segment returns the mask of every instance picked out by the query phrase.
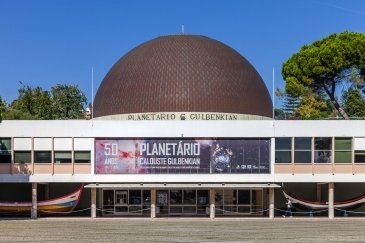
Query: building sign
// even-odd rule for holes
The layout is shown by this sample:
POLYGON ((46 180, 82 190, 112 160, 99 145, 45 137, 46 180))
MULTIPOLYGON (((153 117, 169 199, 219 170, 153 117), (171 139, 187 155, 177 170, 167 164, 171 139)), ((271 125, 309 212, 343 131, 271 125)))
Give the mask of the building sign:
POLYGON ((111 115, 103 117, 102 119, 121 120, 139 121, 154 120, 204 120, 208 121, 213 120, 211 121, 222 120, 248 120, 252 119, 256 120, 260 119, 268 119, 270 118, 260 117, 262 116, 244 114, 230 113, 206 112, 157 112, 153 113, 141 113, 123 114, 111 115))
POLYGON ((270 173, 270 138, 239 139, 220 139, 216 140, 210 139, 205 140, 201 139, 139 139, 133 140, 129 139, 109 138, 104 139, 100 138, 95 140, 95 174, 142 174, 151 173, 151 174, 168 173, 174 174, 189 173, 270 173))

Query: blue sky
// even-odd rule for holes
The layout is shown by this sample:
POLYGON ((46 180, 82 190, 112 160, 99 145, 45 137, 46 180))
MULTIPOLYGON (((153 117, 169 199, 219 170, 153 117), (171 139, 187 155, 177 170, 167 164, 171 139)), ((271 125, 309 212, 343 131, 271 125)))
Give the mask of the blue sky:
POLYGON ((203 35, 222 41, 238 51, 252 63, 265 81, 270 93, 272 89, 272 69, 275 68, 275 87, 284 87, 284 82, 280 74, 282 64, 303 45, 320 39, 334 32, 338 33, 347 30, 365 33, 365 1, 359 0, 309 0, 305 1, 283 0, 255 0, 248 1, 240 0, 211 0, 155 1, 86 0, 0 0, 0 95, 9 103, 18 96, 19 80, 26 85, 37 86, 47 89, 58 83, 77 84, 91 101, 91 67, 94 67, 94 81, 95 91, 110 68, 120 57, 139 44, 162 35, 181 33, 181 24, 185 25, 185 33, 203 35))

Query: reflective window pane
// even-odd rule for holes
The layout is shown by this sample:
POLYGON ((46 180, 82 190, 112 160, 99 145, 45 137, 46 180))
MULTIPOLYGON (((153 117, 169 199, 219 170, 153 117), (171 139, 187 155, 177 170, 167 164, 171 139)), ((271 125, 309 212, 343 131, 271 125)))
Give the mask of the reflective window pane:
POLYGON ((196 204, 196 190, 185 190, 183 191, 184 193, 184 199, 183 203, 186 204, 196 204))
POLYGON ((10 151, 11 149, 11 139, 9 138, 0 138, 0 151, 10 151))
POLYGON ((314 162, 317 163, 331 163, 331 151, 315 151, 314 154, 314 162))
POLYGON ((17 163, 31 163, 31 151, 15 151, 14 154, 14 162, 17 163))
POLYGON ((356 150, 355 153, 355 163, 365 163, 365 150, 356 150))
POLYGON ((311 151, 295 151, 294 156, 294 163, 311 163, 311 151))
POLYGON ((140 190, 130 190, 129 193, 129 204, 135 205, 136 204, 141 204, 142 200, 141 196, 142 191, 140 190))
POLYGON ((291 163, 291 152, 289 151, 276 151, 275 156, 275 163, 291 163))
POLYGON ((37 163, 51 163, 52 161, 52 156, 51 151, 35 151, 34 154, 34 162, 37 163))
POLYGON ((251 194, 250 190, 238 190, 238 204, 250 204, 251 198, 251 194))
POLYGON ((292 139, 290 138, 275 138, 275 146, 276 150, 291 150, 291 143, 292 139))
POLYGON ((76 151, 74 152, 75 154, 75 163, 90 163, 91 161, 91 152, 89 151, 76 151))
POLYGON ((237 200, 236 195, 237 197, 236 193, 237 195, 237 190, 225 190, 224 193, 224 204, 230 205, 235 204, 236 204, 237 200))
POLYGON ((170 193, 170 204, 182 204, 182 190, 171 190, 170 193))
POLYGON ((295 150, 311 150, 311 142, 312 138, 308 137, 295 137, 294 140, 295 140, 294 142, 295 150))
POLYGON ((58 164, 59 163, 72 163, 72 152, 70 151, 55 151, 54 154, 54 162, 58 164))
POLYGON ((314 138, 314 142, 315 150, 331 150, 332 148, 332 138, 328 137, 316 137, 318 138, 314 138))
POLYGON ((351 156, 352 158, 352 152, 350 151, 335 151, 335 163, 352 163, 351 158, 352 160, 351 156))
POLYGON ((335 150, 351 150, 352 148, 352 139, 350 138, 335 138, 335 150))

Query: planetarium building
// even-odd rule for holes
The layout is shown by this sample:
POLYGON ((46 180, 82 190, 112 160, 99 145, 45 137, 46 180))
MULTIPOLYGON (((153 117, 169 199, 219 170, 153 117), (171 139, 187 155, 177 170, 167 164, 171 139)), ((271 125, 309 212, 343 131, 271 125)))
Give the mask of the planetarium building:
POLYGON ((27 213, 34 218, 40 215, 75 214, 86 214, 92 217, 118 216, 165 217, 195 216, 200 217, 274 217, 285 213, 285 201, 290 199, 294 206, 293 212, 295 216, 334 216, 360 215, 365 209, 362 205, 365 201, 365 121, 279 121, 272 118, 272 102, 264 82, 253 66, 237 52, 223 43, 204 36, 186 35, 173 35, 159 37, 139 45, 116 62, 104 78, 97 92, 93 106, 93 118, 88 120, 26 121, 1 121, 0 129, 0 215, 27 213))

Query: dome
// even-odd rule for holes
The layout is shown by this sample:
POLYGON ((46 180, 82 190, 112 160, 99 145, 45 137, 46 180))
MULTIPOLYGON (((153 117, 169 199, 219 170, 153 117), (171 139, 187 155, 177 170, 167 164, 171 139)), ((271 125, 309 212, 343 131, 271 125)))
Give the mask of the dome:
POLYGON ((251 115, 268 118, 272 116, 272 102, 267 89, 261 77, 252 65, 235 50, 220 42, 204 36, 188 35, 172 35, 159 37, 142 44, 133 49, 115 63, 103 80, 97 92, 94 103, 94 116, 103 119, 124 114, 174 112, 207 112, 251 115))

